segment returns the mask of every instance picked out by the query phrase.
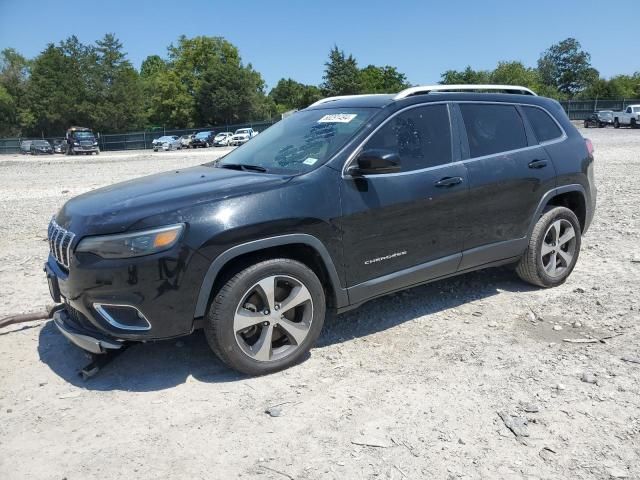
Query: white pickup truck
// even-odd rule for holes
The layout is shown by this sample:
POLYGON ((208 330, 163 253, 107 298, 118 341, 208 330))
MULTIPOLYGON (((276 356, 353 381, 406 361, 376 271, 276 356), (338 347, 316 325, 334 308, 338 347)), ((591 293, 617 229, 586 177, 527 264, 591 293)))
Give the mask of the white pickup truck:
POLYGON ((229 145, 236 146, 242 145, 258 134, 253 128, 243 128, 235 131, 234 135, 229 139, 229 145))
POLYGON ((622 126, 628 126, 632 128, 640 127, 640 104, 630 105, 623 111, 621 112, 613 112, 614 122, 614 127, 619 128, 622 126))

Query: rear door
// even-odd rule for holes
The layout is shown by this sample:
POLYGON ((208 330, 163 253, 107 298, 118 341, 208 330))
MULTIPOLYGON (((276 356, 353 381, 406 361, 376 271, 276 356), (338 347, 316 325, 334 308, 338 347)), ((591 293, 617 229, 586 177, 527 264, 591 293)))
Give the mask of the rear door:
POLYGON ((448 105, 443 103, 410 107, 387 120, 364 145, 363 149, 382 149, 399 153, 402 171, 397 173, 366 175, 362 178, 343 175, 341 190, 343 213, 342 221, 347 281, 350 288, 386 276, 393 276, 397 281, 388 278, 375 281, 375 287, 349 292, 353 302, 385 292, 393 282, 396 289, 429 278, 455 272, 461 256, 462 241, 460 219, 466 204, 467 190, 467 169, 460 161, 459 143, 453 139, 448 105), (423 266, 428 262, 434 262, 429 266, 423 266), (414 273, 405 271, 414 268, 414 273))
POLYGON ((520 255, 526 246, 528 230, 533 216, 543 195, 555 186, 556 174, 552 163, 543 145, 538 142, 524 116, 524 112, 517 104, 461 102, 457 105, 462 116, 463 134, 466 138, 464 155, 469 177, 469 200, 464 219, 465 231, 463 242, 463 258, 459 269, 463 270, 487 263, 520 255))

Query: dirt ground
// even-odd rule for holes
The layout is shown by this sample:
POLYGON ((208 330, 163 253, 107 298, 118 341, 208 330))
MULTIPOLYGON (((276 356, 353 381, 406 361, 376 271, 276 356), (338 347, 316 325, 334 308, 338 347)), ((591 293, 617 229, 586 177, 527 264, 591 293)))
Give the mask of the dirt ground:
MULTIPOLYGON (((585 130, 595 143, 599 194, 596 218, 586 237, 576 270, 565 285, 551 290, 534 289, 518 280, 510 269, 487 270, 416 288, 370 302, 357 310, 328 320, 319 344, 303 363, 286 371, 261 378, 247 378, 229 371, 211 354, 201 333, 179 340, 132 346, 95 378, 85 382, 76 375, 87 359, 58 333, 50 322, 19 325, 0 330, 0 479, 236 479, 583 479, 640 478, 640 363, 640 329, 640 180, 640 132, 628 130, 585 130), (564 339, 604 338, 602 343, 567 343, 564 339)), ((222 150, 118 153, 82 158, 0 156, 0 316, 37 309, 50 302, 42 267, 47 252, 46 229, 51 215, 70 197, 96 187, 150 173, 198 164, 220 155, 222 150)))

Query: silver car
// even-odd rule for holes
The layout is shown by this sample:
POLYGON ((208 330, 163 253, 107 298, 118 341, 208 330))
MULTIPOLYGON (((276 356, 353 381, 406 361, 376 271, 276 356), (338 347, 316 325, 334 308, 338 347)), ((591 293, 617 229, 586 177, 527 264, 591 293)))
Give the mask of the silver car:
POLYGON ((179 150, 182 148, 182 144, 178 136, 163 136, 159 138, 152 141, 153 149, 156 152, 160 150, 168 151, 169 150, 179 150))

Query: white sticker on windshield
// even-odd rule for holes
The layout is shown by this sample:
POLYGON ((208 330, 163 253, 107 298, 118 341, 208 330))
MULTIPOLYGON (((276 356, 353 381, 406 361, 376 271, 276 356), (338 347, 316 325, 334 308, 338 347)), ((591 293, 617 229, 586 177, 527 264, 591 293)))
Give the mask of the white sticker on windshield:
POLYGON ((303 161, 303 164, 308 165, 314 165, 318 160, 318 159, 310 157, 303 161))
POLYGON ((319 119, 317 123, 350 123, 353 119, 357 117, 357 114, 346 114, 342 113, 340 114, 330 114, 326 115, 319 119))

